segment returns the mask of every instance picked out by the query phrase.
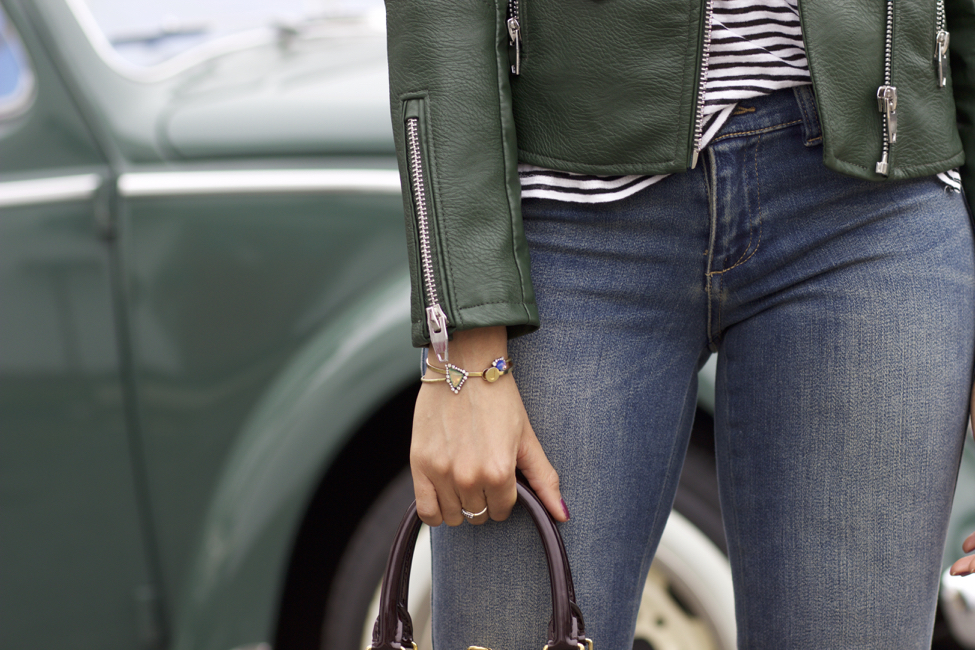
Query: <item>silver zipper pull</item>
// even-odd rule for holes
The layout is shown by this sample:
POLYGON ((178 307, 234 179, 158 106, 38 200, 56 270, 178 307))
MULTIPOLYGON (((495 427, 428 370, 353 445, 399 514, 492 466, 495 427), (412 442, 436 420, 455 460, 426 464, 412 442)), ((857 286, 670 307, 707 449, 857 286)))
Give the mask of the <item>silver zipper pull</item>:
POLYGON ((876 167, 875 169, 876 173, 884 176, 888 176, 888 152, 884 151, 882 155, 882 159, 876 163, 876 167))
POLYGON ((515 62, 510 71, 515 75, 520 75, 520 50, 521 46, 520 25, 517 18, 513 17, 507 20, 507 26, 510 42, 515 47, 515 62))
POLYGON ((888 143, 895 143, 897 135, 897 116, 896 112, 897 104, 897 88, 889 85, 883 85, 878 88, 877 96, 878 102, 878 110, 885 114, 886 122, 886 135, 888 143))
POLYGON ((449 358, 448 353, 448 343, 447 320, 446 316, 439 304, 434 304, 433 306, 426 308, 427 321, 430 338, 431 343, 438 358, 443 363, 447 363, 449 358))
POLYGON ((942 29, 938 32, 936 42, 936 54, 938 69, 938 80, 939 88, 945 87, 947 80, 944 71, 944 64, 948 54, 950 36, 948 32, 942 29))

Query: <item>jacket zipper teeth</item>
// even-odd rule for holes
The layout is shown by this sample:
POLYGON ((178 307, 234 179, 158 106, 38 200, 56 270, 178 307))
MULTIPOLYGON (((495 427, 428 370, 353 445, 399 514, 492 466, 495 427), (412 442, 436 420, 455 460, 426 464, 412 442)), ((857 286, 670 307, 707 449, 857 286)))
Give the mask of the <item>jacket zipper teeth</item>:
POLYGON ((448 362, 447 318, 437 299, 437 290, 432 258, 429 216, 424 188, 424 176, 419 133, 419 118, 407 118, 406 126, 408 146, 409 168, 415 211, 419 229, 422 272, 427 298, 426 316, 430 341, 439 360, 443 363, 448 362))
POLYGON ((937 7, 937 23, 936 50, 935 57, 937 62, 938 88, 945 88, 947 81, 945 74, 945 62, 948 55, 950 36, 948 31, 946 31, 946 21, 944 4, 944 0, 938 0, 937 7))
POLYGON ((521 41, 519 7, 518 0, 509 0, 508 5, 508 18, 506 23, 509 37, 509 47, 514 47, 515 53, 515 62, 511 67, 511 73, 515 75, 520 75, 521 41))
POLYGON ((882 156, 875 169, 876 173, 887 176, 889 171, 889 156, 891 145, 896 142, 897 130, 897 90, 891 83, 892 38, 893 24, 893 0, 888 0, 887 7, 884 84, 877 89, 878 110, 883 114, 884 132, 882 156))
POLYGON ((712 15, 713 5, 712 0, 706 0, 705 9, 706 13, 702 54, 695 118, 695 125, 691 169, 696 168, 700 152, 700 148, 703 137, 704 109, 706 87, 711 39, 712 15))

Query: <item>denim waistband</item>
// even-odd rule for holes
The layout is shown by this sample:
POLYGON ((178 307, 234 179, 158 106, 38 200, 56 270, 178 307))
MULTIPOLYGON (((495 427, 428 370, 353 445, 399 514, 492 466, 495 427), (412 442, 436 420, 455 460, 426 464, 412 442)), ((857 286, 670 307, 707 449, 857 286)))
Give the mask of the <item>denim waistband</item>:
POLYGON ((713 141, 765 132, 794 125, 802 125, 805 146, 814 146, 822 143, 822 133, 812 86, 807 84, 800 86, 779 90, 769 94, 741 101, 713 141))

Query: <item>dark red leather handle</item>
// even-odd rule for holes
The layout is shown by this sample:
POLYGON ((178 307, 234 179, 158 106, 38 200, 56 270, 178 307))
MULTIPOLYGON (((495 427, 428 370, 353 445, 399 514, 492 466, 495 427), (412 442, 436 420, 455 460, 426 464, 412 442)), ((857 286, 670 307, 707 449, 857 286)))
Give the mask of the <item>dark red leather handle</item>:
MULTIPOLYGON (((554 521, 538 498, 520 476, 517 485, 518 501, 528 512, 536 525, 547 557, 552 597, 553 616, 549 626, 548 650, 577 650, 587 642, 582 614, 576 604, 571 573, 562 541, 554 521)), ((379 614, 374 628, 371 649, 376 650, 391 650, 410 649, 413 641, 412 621, 408 612, 408 589, 411 564, 416 541, 421 524, 414 502, 408 509, 400 525, 393 543, 382 583, 379 614)))

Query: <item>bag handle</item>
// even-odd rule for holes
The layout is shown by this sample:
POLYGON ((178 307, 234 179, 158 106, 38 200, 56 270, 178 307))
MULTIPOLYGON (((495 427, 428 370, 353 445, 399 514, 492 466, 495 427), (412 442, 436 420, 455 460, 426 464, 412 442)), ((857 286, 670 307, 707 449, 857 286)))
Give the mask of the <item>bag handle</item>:
MULTIPOLYGON (((549 625, 549 641, 543 650, 592 650, 592 641, 586 637, 583 616, 576 603, 570 568, 562 540, 554 521, 533 491, 519 474, 517 482, 517 501, 528 511, 539 533, 547 560, 551 587, 553 615, 549 625)), ((410 572, 415 545, 421 524, 414 501, 408 509, 395 536, 384 575, 381 592, 379 614, 373 630, 372 644, 368 650, 402 650, 416 647, 413 638, 412 620, 408 612, 408 592, 410 572)))

